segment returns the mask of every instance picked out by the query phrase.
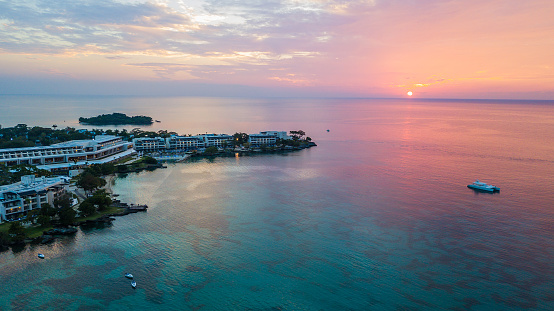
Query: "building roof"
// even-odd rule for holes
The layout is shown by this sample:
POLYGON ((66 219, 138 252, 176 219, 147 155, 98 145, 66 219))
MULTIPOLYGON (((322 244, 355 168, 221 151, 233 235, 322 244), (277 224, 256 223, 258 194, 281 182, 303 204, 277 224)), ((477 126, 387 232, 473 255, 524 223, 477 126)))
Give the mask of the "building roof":
POLYGON ((116 139, 121 138, 113 135, 97 135, 94 139, 90 140, 75 140, 63 142, 47 146, 24 147, 22 148, 12 148, 0 149, 0 152, 20 152, 29 151, 44 150, 61 148, 68 147, 82 147, 93 146, 97 144, 116 139))
POLYGON ((53 186, 58 185, 65 182, 64 180, 58 177, 48 178, 43 177, 39 178, 35 178, 31 183, 18 182, 13 184, 8 185, 0 186, 0 193, 13 193, 21 195, 33 195, 46 189, 53 186))
POLYGON ((42 165, 38 165, 37 168, 42 169, 48 170, 57 169, 64 169, 78 168, 85 165, 100 164, 111 162, 119 158, 127 156, 137 152, 133 149, 128 149, 128 150, 106 157, 101 159, 95 160, 79 161, 75 163, 61 163, 42 165))

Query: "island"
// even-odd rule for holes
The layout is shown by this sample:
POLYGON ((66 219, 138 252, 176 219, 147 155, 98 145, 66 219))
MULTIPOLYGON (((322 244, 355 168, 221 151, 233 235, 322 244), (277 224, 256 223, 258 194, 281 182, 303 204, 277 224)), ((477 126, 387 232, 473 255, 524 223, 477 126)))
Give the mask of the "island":
POLYGON ((81 117, 79 119, 79 123, 94 125, 153 125, 153 118, 146 116, 128 116, 122 113, 113 113, 111 114, 104 114, 94 117, 87 118, 81 117))

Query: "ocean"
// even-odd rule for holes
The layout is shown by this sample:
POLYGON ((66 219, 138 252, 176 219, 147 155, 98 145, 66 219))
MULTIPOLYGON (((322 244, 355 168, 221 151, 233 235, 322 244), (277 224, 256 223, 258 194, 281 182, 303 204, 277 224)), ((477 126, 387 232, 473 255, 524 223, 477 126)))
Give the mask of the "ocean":
POLYGON ((124 202, 149 204, 149 211, 120 217, 106 228, 81 230, 74 236, 46 245, 35 245, 0 253, 0 310, 286 310, 554 310, 554 182, 554 102, 387 99, 268 99, 161 97, 70 97, 0 96, 0 124, 6 127, 21 124, 81 128, 76 119, 111 112, 150 116, 162 122, 143 129, 157 131, 163 128, 180 134, 256 132, 267 130, 304 130, 319 146, 297 152, 194 160, 189 162, 168 164, 168 168, 116 178, 112 188, 124 202), (465 186, 478 179, 502 188, 498 194, 476 192, 465 186), (138 282, 135 290, 123 275, 130 271, 138 282), (37 253, 45 253, 46 259, 37 259, 37 253))

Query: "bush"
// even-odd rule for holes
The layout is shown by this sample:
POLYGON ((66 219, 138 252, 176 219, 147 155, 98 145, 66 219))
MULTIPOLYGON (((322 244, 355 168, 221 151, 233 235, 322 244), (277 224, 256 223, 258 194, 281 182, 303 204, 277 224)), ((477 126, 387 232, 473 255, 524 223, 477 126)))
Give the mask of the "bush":
POLYGON ((206 148, 205 152, 204 152, 205 154, 212 155, 218 152, 218 148, 214 146, 209 146, 211 147, 206 148))
POLYGON ((144 163, 149 164, 157 164, 158 162, 155 158, 151 157, 145 157, 144 159, 144 163))

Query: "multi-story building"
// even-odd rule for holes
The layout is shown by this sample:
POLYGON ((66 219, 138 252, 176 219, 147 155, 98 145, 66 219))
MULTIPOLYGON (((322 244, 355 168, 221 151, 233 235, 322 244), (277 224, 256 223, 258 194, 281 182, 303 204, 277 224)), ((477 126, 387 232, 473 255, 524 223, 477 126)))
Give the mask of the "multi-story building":
POLYGON ((8 166, 22 164, 38 165, 41 168, 50 170, 50 168, 66 170, 73 166, 69 164, 77 165, 77 163, 86 164, 92 164, 109 157, 114 158, 118 158, 133 153, 132 146, 129 142, 124 142, 120 137, 109 135, 99 135, 91 140, 77 140, 59 143, 49 146, 41 146, 21 148, 0 149, 0 163, 8 166))
POLYGON ((286 131, 263 131, 258 134, 249 134, 249 142, 252 147, 269 146, 274 146, 278 139, 290 139, 290 136, 288 136, 286 131))
POLYGON ((288 133, 285 131, 263 131, 259 133, 263 135, 268 135, 273 136, 279 139, 283 139, 287 140, 292 138, 286 134, 288 133))
POLYGON ((257 148, 255 147, 268 146, 274 146, 276 143, 277 137, 272 135, 265 134, 259 133, 261 134, 253 134, 249 135, 249 137, 248 141, 252 147, 257 148))
POLYGON ((145 152, 162 151, 167 148, 166 147, 166 141, 164 138, 158 137, 149 138, 151 137, 143 137, 141 138, 134 138, 133 141, 134 149, 138 152, 145 152))
POLYGON ((0 186, 0 222, 8 220, 14 220, 22 218, 31 210, 39 209, 44 205, 52 205, 55 199, 66 192, 68 186, 67 179, 62 177, 48 178, 43 177, 37 178, 33 175, 27 175, 22 177, 20 182, 8 185, 0 186))
MULTIPOLYGON (((133 139, 134 149, 139 152, 146 152, 167 151, 172 152, 196 150, 214 146, 219 148, 232 145, 233 139, 233 135, 223 134, 200 134, 195 136, 173 136, 164 139, 160 137, 150 138, 137 138, 133 139)), ((268 146, 275 146, 277 139, 290 139, 290 138, 285 131, 265 131, 258 134, 253 134, 249 135, 249 142, 253 147, 268 146)))
POLYGON ((226 134, 200 134, 195 137, 197 137, 202 140, 204 144, 202 147, 206 147, 205 148, 213 146, 218 147, 223 147, 227 145, 231 145, 233 138, 233 136, 226 134))
POLYGON ((166 148, 170 150, 181 151, 195 150, 199 148, 204 148, 204 141, 196 136, 173 136, 166 139, 166 148))

